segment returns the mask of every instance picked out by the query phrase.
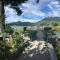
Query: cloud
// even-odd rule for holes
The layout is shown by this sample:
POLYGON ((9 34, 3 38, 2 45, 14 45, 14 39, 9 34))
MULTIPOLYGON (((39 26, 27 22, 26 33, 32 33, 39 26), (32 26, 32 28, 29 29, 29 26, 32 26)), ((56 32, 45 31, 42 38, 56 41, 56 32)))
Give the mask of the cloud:
POLYGON ((50 16, 56 16, 60 17, 60 5, 59 1, 53 1, 48 4, 48 5, 50 9, 52 12, 51 14, 50 12, 50 16))
POLYGON ((4 7, 5 11, 6 18, 7 17, 16 16, 17 14, 17 13, 14 9, 10 8, 10 5, 4 7))
POLYGON ((36 1, 38 0, 28 0, 28 1, 18 6, 22 11, 23 13, 19 16, 18 16, 16 11, 14 9, 10 8, 10 5, 6 6, 5 5, 5 9, 6 21, 11 22, 16 21, 20 20, 18 21, 23 21, 27 22, 28 21, 32 22, 36 22, 46 17, 57 17, 55 16, 60 17, 60 1, 56 0, 39 0, 38 4, 36 1))
POLYGON ((18 19, 17 13, 14 9, 10 8, 10 5, 4 7, 5 11, 6 18, 5 19, 6 22, 11 22, 19 20, 18 19))
POLYGON ((60 4, 59 1, 51 1, 53 2, 49 3, 52 7, 56 8, 60 8, 60 4))

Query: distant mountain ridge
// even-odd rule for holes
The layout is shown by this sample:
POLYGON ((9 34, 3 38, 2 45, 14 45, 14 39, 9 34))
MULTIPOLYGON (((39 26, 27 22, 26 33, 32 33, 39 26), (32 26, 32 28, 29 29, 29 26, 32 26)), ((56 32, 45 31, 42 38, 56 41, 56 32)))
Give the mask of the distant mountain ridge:
POLYGON ((16 22, 8 23, 8 25, 15 26, 13 25, 18 26, 34 26, 36 24, 29 22, 24 22, 18 21, 16 22))
POLYGON ((42 20, 43 21, 55 21, 60 22, 60 17, 49 17, 42 20))
POLYGON ((36 23, 36 25, 45 24, 46 25, 47 24, 56 23, 60 23, 60 17, 48 17, 46 18, 45 18, 42 20, 36 23))
POLYGON ((60 23, 60 17, 49 17, 42 19, 42 20, 35 23, 29 22, 23 22, 19 21, 10 23, 7 24, 13 26, 15 25, 16 26, 36 26, 42 24, 42 25, 45 24, 43 25, 54 23, 60 23))

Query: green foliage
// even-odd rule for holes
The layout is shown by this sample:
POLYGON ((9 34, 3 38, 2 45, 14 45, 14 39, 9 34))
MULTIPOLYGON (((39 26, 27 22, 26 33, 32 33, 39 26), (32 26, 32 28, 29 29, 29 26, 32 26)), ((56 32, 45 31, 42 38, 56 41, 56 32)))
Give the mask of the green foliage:
POLYGON ((58 26, 58 23, 52 23, 53 26, 58 26))
POLYGON ((4 41, 0 41, 0 60, 4 60, 8 58, 10 55, 10 50, 9 52, 10 48, 6 45, 6 42, 4 41))
POLYGON ((11 4, 11 8, 15 9, 17 12, 19 16, 22 12, 19 8, 18 5, 28 0, 0 0, 5 2, 3 3, 6 5, 7 5, 11 4))
POLYGON ((5 32, 8 33, 13 34, 13 30, 9 25, 5 25, 5 32))
POLYGON ((41 21, 40 26, 47 26, 48 25, 47 22, 42 22, 41 21))
POLYGON ((14 43, 13 41, 14 47, 14 48, 18 48, 22 45, 20 44, 23 44, 23 39, 19 34, 18 32, 15 32, 14 39, 14 43))
POLYGON ((60 46, 59 44, 56 48, 56 52, 57 54, 58 60, 60 60, 60 46))
POLYGON ((10 56, 11 57, 13 57, 11 56, 16 55, 17 52, 21 51, 22 52, 25 47, 25 45, 23 43, 23 38, 18 34, 20 33, 16 32, 15 33, 13 37, 13 42, 11 47, 9 47, 7 43, 9 42, 5 41, 0 41, 0 60, 8 60, 10 56), (17 50, 20 49, 19 51, 17 50))
POLYGON ((4 0, 5 5, 12 4, 10 5, 15 5, 15 6, 28 0, 4 0))

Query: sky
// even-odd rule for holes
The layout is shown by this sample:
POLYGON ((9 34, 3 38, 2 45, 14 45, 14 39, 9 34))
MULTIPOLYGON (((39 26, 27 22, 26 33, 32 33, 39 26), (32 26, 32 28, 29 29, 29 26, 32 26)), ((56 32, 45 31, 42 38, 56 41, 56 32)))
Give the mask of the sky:
POLYGON ((38 0, 29 0, 27 1, 26 2, 21 4, 22 5, 17 6, 22 10, 23 13, 19 16, 18 16, 16 11, 14 9, 10 8, 10 5, 5 6, 4 9, 5 7, 5 12, 6 18, 5 19, 6 23, 16 22, 16 21, 29 22, 33 22, 34 23, 39 21, 47 17, 60 17, 60 0, 39 0, 38 4, 36 1, 38 0))

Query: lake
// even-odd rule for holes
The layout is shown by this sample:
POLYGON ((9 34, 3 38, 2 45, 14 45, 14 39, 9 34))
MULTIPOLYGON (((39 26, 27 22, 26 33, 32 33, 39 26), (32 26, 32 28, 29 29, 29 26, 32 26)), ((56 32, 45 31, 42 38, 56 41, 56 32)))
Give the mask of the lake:
POLYGON ((36 30, 38 28, 35 26, 11 26, 12 28, 17 29, 24 29, 22 28, 27 27, 28 31, 29 29, 32 30, 36 30))

